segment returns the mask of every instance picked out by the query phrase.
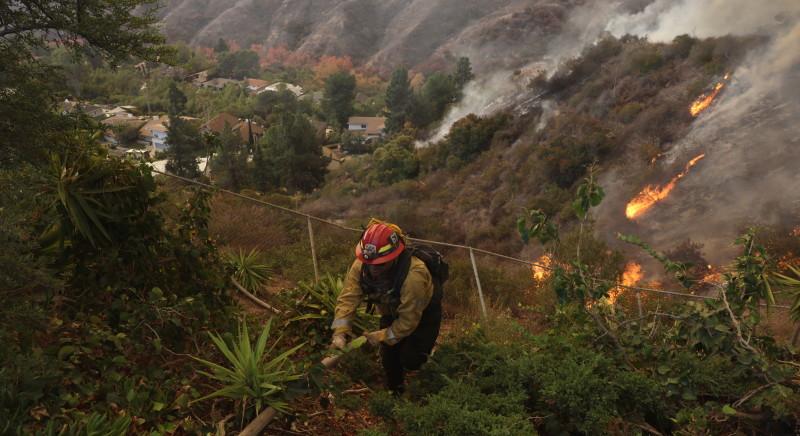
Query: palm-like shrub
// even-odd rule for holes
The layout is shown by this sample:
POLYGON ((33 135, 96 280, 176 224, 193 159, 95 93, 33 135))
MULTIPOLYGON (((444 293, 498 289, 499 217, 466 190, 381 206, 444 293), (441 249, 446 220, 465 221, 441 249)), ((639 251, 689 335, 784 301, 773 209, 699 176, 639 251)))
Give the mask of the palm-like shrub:
POLYGON ((241 409, 248 409, 248 401, 253 401, 257 413, 266 405, 282 411, 286 409, 286 402, 282 400, 282 394, 289 382, 300 379, 302 375, 294 373, 289 357, 306 344, 302 343, 270 359, 282 337, 276 339, 268 349, 267 343, 271 335, 272 318, 265 325, 253 348, 250 338, 246 322, 240 324, 237 338, 229 345, 219 334, 209 333, 210 338, 227 361, 225 366, 207 360, 192 356, 197 361, 209 368, 210 372, 201 371, 201 373, 221 383, 223 387, 194 401, 195 402, 217 397, 225 397, 244 402, 241 409))
POLYGON ((227 254, 227 262, 232 271, 233 278, 243 287, 252 293, 259 288, 267 281, 270 270, 268 266, 261 261, 261 255, 260 251, 253 249, 248 252, 240 249, 239 251, 227 254))
MULTIPOLYGON (((289 320, 290 323, 301 322, 310 342, 315 343, 327 343, 332 333, 330 327, 334 318, 337 300, 343 289, 343 279, 328 274, 317 283, 301 283, 299 287, 299 296, 293 304, 300 315, 289 320)), ((374 330, 377 325, 377 316, 365 312, 362 306, 357 312, 352 324, 354 333, 358 335, 364 332, 374 330)))

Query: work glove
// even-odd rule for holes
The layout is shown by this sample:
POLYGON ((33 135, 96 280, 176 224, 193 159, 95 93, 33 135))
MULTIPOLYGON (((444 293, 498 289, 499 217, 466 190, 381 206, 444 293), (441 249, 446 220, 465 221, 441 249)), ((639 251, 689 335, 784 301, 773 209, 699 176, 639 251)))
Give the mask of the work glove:
POLYGON ((345 335, 341 334, 334 334, 332 338, 332 340, 331 347, 337 349, 342 350, 345 348, 347 341, 345 335))
POLYGON ((367 340, 372 346, 378 346, 381 342, 385 340, 385 334, 386 336, 385 330, 380 330, 371 332, 363 334, 367 340))

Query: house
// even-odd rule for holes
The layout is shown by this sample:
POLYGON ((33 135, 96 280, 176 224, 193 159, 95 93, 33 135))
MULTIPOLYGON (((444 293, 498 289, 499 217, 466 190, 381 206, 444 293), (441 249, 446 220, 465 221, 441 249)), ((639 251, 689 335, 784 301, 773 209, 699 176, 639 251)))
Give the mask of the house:
POLYGON ((220 113, 210 120, 201 126, 201 131, 212 133, 219 135, 228 127, 241 138, 243 144, 249 143, 251 135, 254 142, 256 142, 264 136, 265 130, 264 126, 250 119, 241 119, 229 113, 220 113))
POLYGON ((145 123, 144 119, 128 114, 119 114, 104 119, 100 122, 105 128, 102 142, 115 146, 120 143, 120 138, 118 138, 118 134, 126 128, 133 128, 137 129, 145 123))
POLYGON ((265 80, 249 78, 245 78, 244 82, 247 92, 253 94, 258 94, 262 90, 269 86, 269 82, 265 81, 265 80))
POLYGON ((145 124, 139 129, 140 143, 145 146, 154 154, 157 152, 162 152, 167 150, 168 146, 167 142, 168 136, 169 117, 164 115, 160 116, 156 115, 147 120, 145 124))
POLYGON ((283 90, 287 90, 293 93, 297 97, 301 96, 306 92, 303 88, 299 86, 284 82, 278 82, 271 85, 265 87, 256 93, 259 94, 266 92, 279 92, 283 90))
POLYGON ((215 78, 201 83, 199 87, 209 89, 220 90, 224 89, 228 85, 240 85, 240 82, 232 79, 222 78, 215 78))
POLYGON ((350 117, 348 121, 348 131, 355 134, 369 138, 375 138, 383 136, 385 125, 385 117, 350 117))
POLYGON ((133 117, 133 112, 136 108, 133 106, 118 106, 112 109, 103 111, 106 117, 123 116, 128 117, 133 117))
POLYGON ((203 83, 208 81, 209 70, 206 70, 191 74, 185 77, 185 80, 193 83, 194 85, 199 86, 203 83))

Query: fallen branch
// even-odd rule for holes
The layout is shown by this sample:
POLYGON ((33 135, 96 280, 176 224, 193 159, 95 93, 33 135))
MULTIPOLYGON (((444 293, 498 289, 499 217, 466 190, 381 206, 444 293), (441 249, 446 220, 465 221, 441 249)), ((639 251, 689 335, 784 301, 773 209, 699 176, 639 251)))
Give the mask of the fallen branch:
POLYGON ((369 387, 365 387, 363 388, 351 389, 345 390, 341 392, 342 395, 349 394, 358 394, 372 391, 369 387))
POLYGON ((740 399, 733 403, 734 409, 739 407, 752 397, 758 393, 780 383, 776 382, 772 382, 767 384, 760 386, 750 391, 740 399))
POLYGON ((277 314, 283 314, 283 312, 277 309, 265 302, 256 297, 256 296, 248 291, 241 285, 234 279, 236 278, 231 277, 231 280, 235 287, 252 301, 256 304, 263 308, 265 308, 277 314))

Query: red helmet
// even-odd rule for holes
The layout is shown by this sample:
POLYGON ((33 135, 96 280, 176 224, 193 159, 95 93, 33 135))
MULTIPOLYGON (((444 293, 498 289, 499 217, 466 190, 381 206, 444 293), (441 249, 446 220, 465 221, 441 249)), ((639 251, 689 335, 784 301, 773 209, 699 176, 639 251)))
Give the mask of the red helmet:
POLYGON ((394 260, 403 252, 405 245, 399 229, 395 226, 382 223, 374 223, 369 226, 362 235, 360 242, 356 245, 355 250, 356 257, 363 263, 370 265, 381 264, 394 260))

